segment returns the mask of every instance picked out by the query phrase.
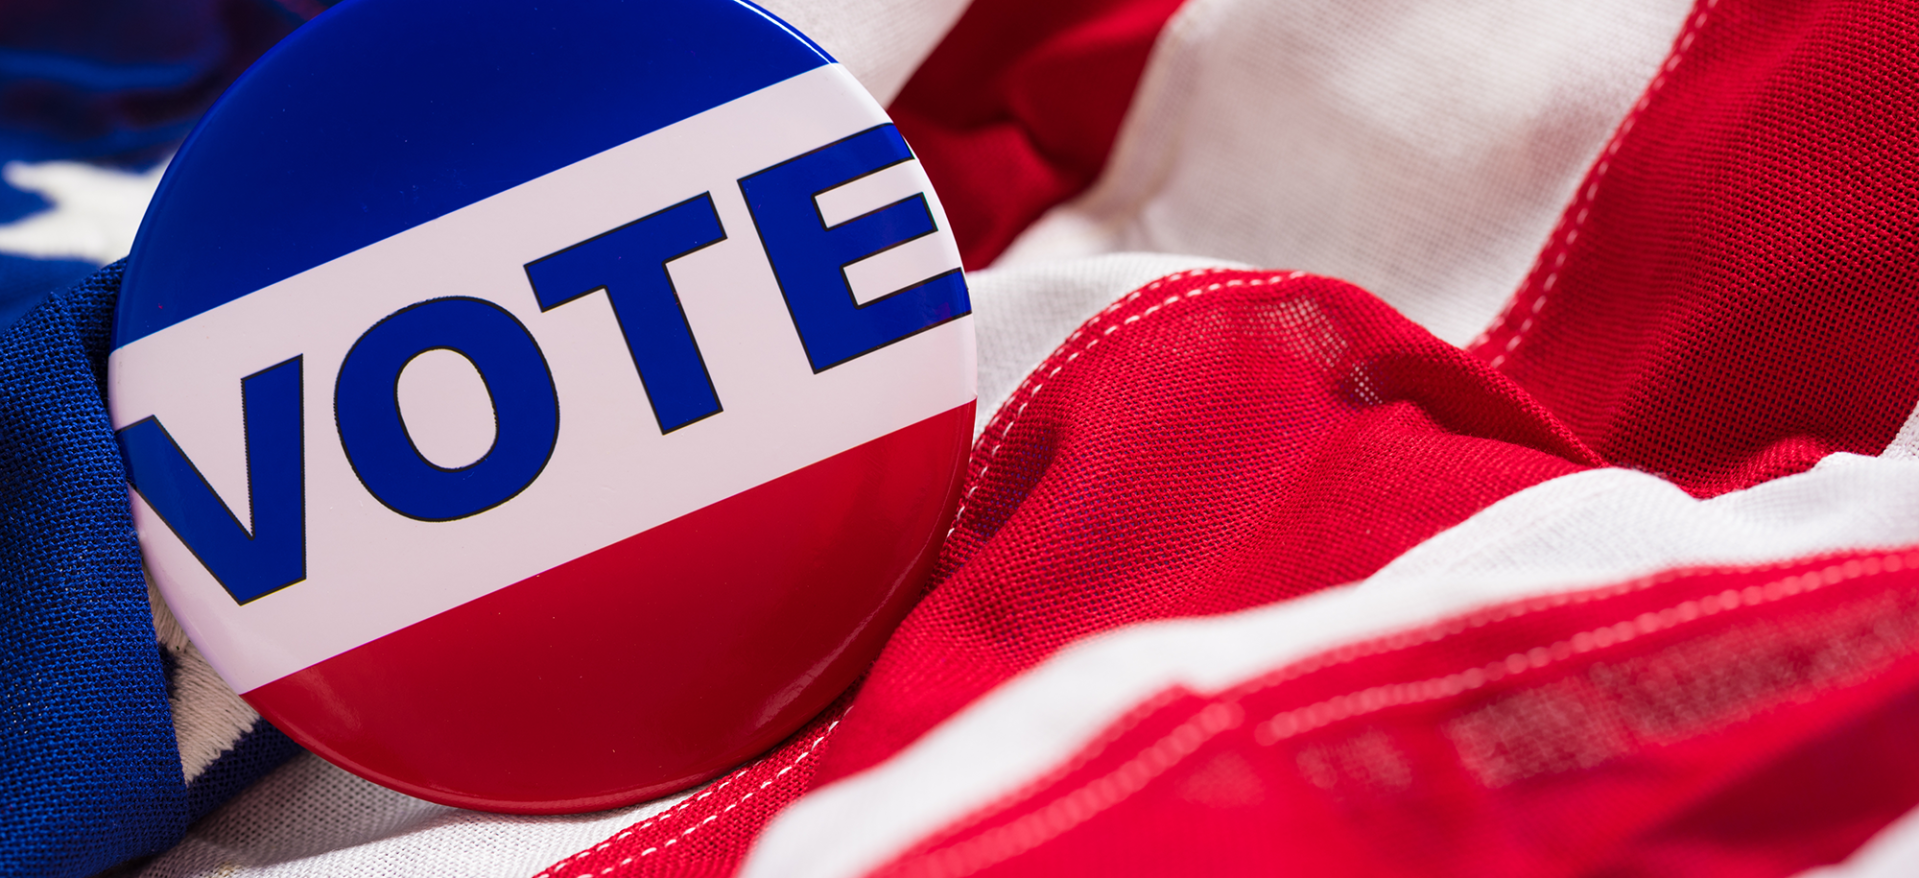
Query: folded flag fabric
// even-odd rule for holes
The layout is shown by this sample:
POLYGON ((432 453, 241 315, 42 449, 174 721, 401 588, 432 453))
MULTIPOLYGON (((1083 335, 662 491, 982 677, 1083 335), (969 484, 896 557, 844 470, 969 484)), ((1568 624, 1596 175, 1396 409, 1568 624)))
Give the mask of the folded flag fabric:
POLYGON ((1914 84, 1919 16, 1892 3, 1638 0, 1600 7, 1484 0, 1349 5, 1245 0, 769 4, 816 38, 885 100, 940 191, 971 269, 981 348, 981 421, 961 508, 926 592, 860 684, 777 749, 696 790, 611 813, 535 818, 460 812, 377 788, 303 754, 233 795, 291 752, 213 683, 161 607, 148 611, 98 396, 99 327, 118 280, 113 267, 24 311, 3 337, 9 730, 4 768, 14 873, 83 875, 111 865, 149 876, 388 874, 849 876, 1075 874, 1906 874, 1919 859, 1919 712, 1919 393, 1914 84), (194 764, 250 766, 213 795, 180 780, 194 764), (185 709, 185 679, 207 688, 201 714, 185 709))

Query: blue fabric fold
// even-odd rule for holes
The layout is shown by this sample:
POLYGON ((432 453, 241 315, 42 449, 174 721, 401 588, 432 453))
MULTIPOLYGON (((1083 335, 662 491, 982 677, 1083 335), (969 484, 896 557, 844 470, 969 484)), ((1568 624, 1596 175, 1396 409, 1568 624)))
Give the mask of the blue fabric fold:
MULTIPOLYGON (((38 295, 18 292, 26 283, 18 272, 0 279, 0 294, 16 284, 10 301, 38 298, 0 331, 0 876, 84 876, 173 845, 187 826, 299 752, 299 747, 263 720, 237 737, 190 785, 184 781, 168 698, 169 663, 156 641, 121 461, 109 424, 104 393, 110 322, 124 266, 115 262, 68 289, 38 295)), ((43 268, 51 277, 73 268, 43 268)))
POLYGON ((165 848, 180 836, 186 823, 187 800, 119 455, 110 430, 102 391, 107 330, 121 271, 118 263, 32 307, 0 335, 0 725, 0 874, 46 876, 87 875, 135 855, 165 848))

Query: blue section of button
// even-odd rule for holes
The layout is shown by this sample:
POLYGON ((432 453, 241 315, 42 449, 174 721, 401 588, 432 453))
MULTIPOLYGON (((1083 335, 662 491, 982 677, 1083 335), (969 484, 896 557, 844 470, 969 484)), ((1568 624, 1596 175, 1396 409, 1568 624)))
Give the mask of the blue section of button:
POLYGON ((734 0, 604 0, 552 3, 475 3, 456 0, 348 0, 302 27, 268 53, 223 96, 181 148, 145 217, 130 260, 113 331, 116 348, 246 294, 597 153, 832 61, 821 49, 754 5, 734 0))

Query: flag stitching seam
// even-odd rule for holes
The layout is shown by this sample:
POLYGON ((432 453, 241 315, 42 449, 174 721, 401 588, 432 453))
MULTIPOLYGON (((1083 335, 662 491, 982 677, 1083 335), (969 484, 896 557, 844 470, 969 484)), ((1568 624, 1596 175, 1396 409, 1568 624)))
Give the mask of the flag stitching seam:
MULTIPOLYGON (((1569 222, 1562 216, 1555 241, 1537 257, 1527 275, 1536 276, 1548 253, 1554 253, 1552 268, 1531 298, 1528 313, 1503 346, 1503 350, 1491 359, 1490 364, 1494 369, 1502 365, 1536 324, 1545 303, 1557 281, 1572 246, 1588 218, 1599 187, 1624 140, 1691 47, 1718 0, 1705 0, 1703 7, 1689 21, 1673 52, 1661 66, 1660 71, 1635 103, 1607 145, 1575 203, 1579 209, 1569 222)), ((1509 324, 1520 300, 1516 298, 1496 325, 1509 324)), ((1492 335, 1489 330, 1468 346, 1477 347, 1492 335)))
POLYGON ((1073 332, 1040 367, 1033 371, 1015 394, 1021 402, 1007 415, 1014 398, 1009 398, 989 425, 986 433, 997 436, 993 447, 988 451, 973 484, 962 497, 946 536, 949 540, 961 523, 974 493, 981 486, 1004 442, 1027 408, 1049 381, 1075 360, 1118 330, 1175 303, 1223 288, 1284 283, 1302 277, 1305 272, 1297 271, 1249 280, 1235 279, 1185 291, 1106 327, 1077 350, 1067 353, 1076 341, 1123 308, 1168 283, 1231 270, 1223 268, 1206 268, 1174 273, 1154 281, 1111 304, 1073 332))
MULTIPOLYGON (((1900 570, 1919 561, 1919 555, 1887 554, 1849 560, 1802 574, 1688 600, 1656 612, 1646 611, 1631 619, 1583 631, 1549 645, 1516 652, 1489 664, 1422 681, 1375 686, 1275 715, 1255 728, 1255 739, 1263 745, 1270 745, 1348 718, 1370 714, 1396 706, 1440 700, 1528 670, 1535 670, 1642 636, 1679 627, 1719 613, 1768 604, 1850 580, 1900 570)), ((1246 690, 1246 695, 1282 684, 1277 679, 1246 690)))

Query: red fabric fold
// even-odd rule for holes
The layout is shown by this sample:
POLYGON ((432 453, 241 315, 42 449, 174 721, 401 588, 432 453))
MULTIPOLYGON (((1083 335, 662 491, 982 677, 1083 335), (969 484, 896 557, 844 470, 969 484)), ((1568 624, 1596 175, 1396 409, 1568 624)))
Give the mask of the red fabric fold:
POLYGON ((1892 439, 1919 400, 1919 359, 1911 354, 1919 325, 1919 187, 1919 119, 1911 70, 1919 60, 1919 13, 1906 5, 1865 2, 1756 3, 1745 0, 1701 0, 1676 42, 1674 52, 1589 173, 1512 305, 1474 350, 1515 378, 1610 462, 1664 475, 1696 496, 1711 496, 1803 470, 1833 451, 1876 454, 1892 439))
POLYGON ((1183 0, 1050 0, 1044 4, 1007 0, 975 0, 906 84, 888 110, 937 189, 968 269, 990 265, 1016 236, 1049 208, 1086 190, 1102 171, 1160 31, 1183 0))

